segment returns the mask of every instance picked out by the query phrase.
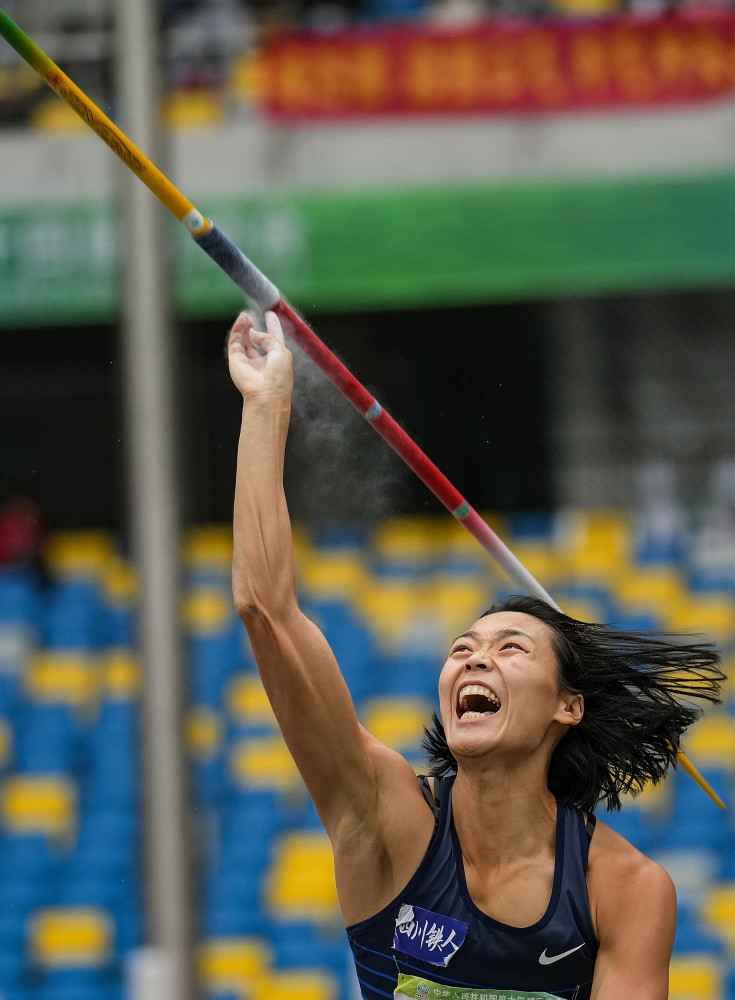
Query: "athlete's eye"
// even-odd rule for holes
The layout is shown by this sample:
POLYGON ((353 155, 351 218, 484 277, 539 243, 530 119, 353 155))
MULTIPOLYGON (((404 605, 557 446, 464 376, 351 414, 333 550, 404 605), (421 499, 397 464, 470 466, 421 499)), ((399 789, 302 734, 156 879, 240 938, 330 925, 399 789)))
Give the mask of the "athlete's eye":
POLYGON ((518 642, 508 641, 501 646, 501 650, 508 648, 514 648, 526 652, 526 650, 518 642))
POLYGON ((453 647, 452 651, 452 655, 459 652, 470 651, 470 649, 466 644, 460 643, 453 647))

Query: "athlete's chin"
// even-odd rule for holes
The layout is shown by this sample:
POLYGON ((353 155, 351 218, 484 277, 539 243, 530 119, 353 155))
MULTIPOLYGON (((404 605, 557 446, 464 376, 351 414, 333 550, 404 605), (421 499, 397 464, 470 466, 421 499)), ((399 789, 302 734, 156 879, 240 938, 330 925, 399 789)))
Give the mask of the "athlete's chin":
POLYGON ((462 758, 475 759, 490 753, 498 749, 502 742, 497 735, 491 735, 475 731, 471 733, 465 732, 454 734, 448 745, 452 754, 458 761, 462 758))

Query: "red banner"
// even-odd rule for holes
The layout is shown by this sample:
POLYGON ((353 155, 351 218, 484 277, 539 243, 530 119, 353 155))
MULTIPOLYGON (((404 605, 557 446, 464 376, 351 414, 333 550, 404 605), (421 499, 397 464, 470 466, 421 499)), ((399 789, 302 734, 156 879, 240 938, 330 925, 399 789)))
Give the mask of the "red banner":
POLYGON ((415 27, 394 27, 347 31, 332 35, 285 35, 272 41, 262 53, 261 93, 266 109, 275 116, 296 119, 350 118, 376 115, 438 113, 550 112, 555 110, 645 107, 696 101, 725 94, 735 89, 735 15, 701 14, 644 19, 618 19, 601 22, 486 22, 461 31, 415 27))

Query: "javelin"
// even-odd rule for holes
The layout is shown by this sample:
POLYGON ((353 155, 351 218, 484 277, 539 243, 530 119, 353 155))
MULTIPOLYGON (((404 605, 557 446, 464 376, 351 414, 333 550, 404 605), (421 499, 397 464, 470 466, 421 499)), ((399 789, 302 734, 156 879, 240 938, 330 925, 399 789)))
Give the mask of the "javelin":
MULTIPOLYGON (((202 214, 100 109, 5 12, 0 9, 0 33, 18 53, 153 193, 185 227, 195 241, 241 289, 258 309, 273 311, 294 340, 460 523, 474 536, 514 583, 525 593, 538 597, 559 610, 559 606, 423 451, 284 300, 276 287, 219 228, 202 214)), ((725 804, 679 750, 679 762, 722 809, 725 804)))

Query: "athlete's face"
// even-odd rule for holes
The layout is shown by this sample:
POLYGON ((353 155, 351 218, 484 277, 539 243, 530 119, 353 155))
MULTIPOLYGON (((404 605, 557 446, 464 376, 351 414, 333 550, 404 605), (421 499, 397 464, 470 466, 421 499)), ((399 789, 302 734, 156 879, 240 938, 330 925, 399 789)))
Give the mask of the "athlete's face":
POLYGON ((480 618, 469 630, 453 642, 439 680, 440 708, 448 744, 455 757, 476 757, 501 747, 506 750, 531 752, 546 742, 550 752, 566 730, 565 726, 576 724, 581 719, 583 708, 582 696, 574 696, 560 687, 556 655, 552 645, 552 632, 548 626, 533 616, 518 612, 500 612, 480 618))

